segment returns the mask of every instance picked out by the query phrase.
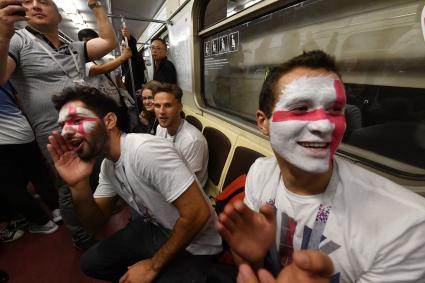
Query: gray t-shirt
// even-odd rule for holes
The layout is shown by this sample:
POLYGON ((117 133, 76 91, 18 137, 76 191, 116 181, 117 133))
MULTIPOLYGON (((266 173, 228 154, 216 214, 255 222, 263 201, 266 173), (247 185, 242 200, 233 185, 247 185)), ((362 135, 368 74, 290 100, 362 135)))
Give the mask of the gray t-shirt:
POLYGON ((10 42, 9 55, 16 61, 16 68, 10 79, 21 99, 23 107, 36 133, 40 135, 45 135, 50 133, 54 130, 58 130, 58 126, 57 122, 58 114, 51 101, 52 95, 61 93, 64 88, 74 85, 74 80, 84 79, 84 68, 86 61, 85 42, 73 42, 68 44, 64 44, 56 50, 43 35, 27 27, 27 28, 16 31, 10 42), (45 49, 51 52, 57 62, 48 54, 45 49), (75 65, 71 50, 73 52, 76 64, 75 65), (58 65, 61 64, 62 68, 58 65))

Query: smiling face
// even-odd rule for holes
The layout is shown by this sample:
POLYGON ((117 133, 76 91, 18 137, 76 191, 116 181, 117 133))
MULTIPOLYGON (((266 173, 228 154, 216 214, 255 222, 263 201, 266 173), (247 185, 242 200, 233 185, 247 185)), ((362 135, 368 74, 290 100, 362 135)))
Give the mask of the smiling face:
POLYGON ((277 155, 288 163, 307 172, 318 173, 323 173, 329 170, 333 156, 343 136, 345 129, 344 105, 346 101, 344 88, 342 83, 336 74, 327 72, 323 70, 315 70, 303 68, 297 68, 281 77, 276 88, 279 94, 269 124, 270 141, 273 149, 277 155))
POLYGON ((100 119, 80 101, 72 101, 65 104, 60 110, 58 122, 62 129, 62 134, 66 140, 68 140, 81 159, 86 160, 92 159, 103 149, 107 136, 106 130, 100 119))
POLYGON ((57 27, 59 23, 60 23, 62 19, 54 3, 50 0, 23 0, 22 6, 27 9, 26 15, 29 18, 28 23, 32 26, 41 31, 44 31, 46 27, 57 27))
POLYGON ((154 111, 154 102, 153 104, 154 98, 152 92, 150 89, 144 89, 141 94, 142 96, 143 104, 146 110, 150 112, 154 111))

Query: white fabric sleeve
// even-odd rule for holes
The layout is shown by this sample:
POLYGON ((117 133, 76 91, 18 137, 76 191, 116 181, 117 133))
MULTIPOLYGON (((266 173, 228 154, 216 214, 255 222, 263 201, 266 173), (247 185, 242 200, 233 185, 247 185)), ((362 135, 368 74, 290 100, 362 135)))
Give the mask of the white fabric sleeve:
POLYGON ((370 282, 377 283, 390 283, 401 282, 405 283, 412 282, 425 282, 425 219, 424 221, 412 226, 406 231, 388 231, 388 233, 398 233, 397 238, 384 246, 379 252, 375 260, 374 264, 368 272, 365 272, 357 282, 362 283, 370 282))
POLYGON ((95 191, 93 196, 94 198, 113 197, 117 195, 117 194, 113 189, 113 187, 109 177, 111 174, 115 174, 111 170, 110 166, 108 166, 107 162, 111 162, 109 161, 103 160, 102 164, 101 165, 101 170, 99 176, 99 183, 95 191))
POLYGON ((258 199, 256 202, 255 197, 253 194, 255 191, 256 184, 255 183, 255 175, 256 167, 256 162, 254 162, 254 163, 250 168, 247 175, 245 186, 245 194, 244 203, 250 208, 255 211, 257 211, 260 209, 255 205, 259 203, 258 199))
POLYGON ((135 164, 136 168, 136 172, 140 172, 140 176, 143 176, 150 185, 154 188, 164 197, 166 201, 170 203, 174 201, 183 193, 184 193, 195 180, 194 174, 191 171, 180 157, 173 145, 166 140, 157 138, 147 141, 138 147, 137 152, 133 157, 134 159, 132 164, 135 164), (137 156, 142 156, 138 158, 137 156))
POLYGON ((95 65, 93 62, 89 62, 85 64, 85 76, 88 77, 89 77, 89 73, 92 66, 95 65))
POLYGON ((195 173, 199 172, 203 167, 204 154, 203 149, 204 147, 202 141, 198 140, 195 140, 195 141, 185 148, 183 154, 184 157, 190 166, 190 169, 195 173))

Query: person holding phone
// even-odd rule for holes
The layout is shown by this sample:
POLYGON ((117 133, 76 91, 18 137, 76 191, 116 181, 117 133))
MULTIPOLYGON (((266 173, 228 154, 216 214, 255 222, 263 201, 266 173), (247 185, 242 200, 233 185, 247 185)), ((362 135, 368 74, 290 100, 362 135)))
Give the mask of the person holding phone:
MULTIPOLYGON (((62 19, 57 6, 52 0, 0 0, 0 85, 9 80, 15 85, 24 109, 37 137, 37 142, 52 170, 55 170, 46 148, 51 131, 58 130, 57 120, 58 114, 51 102, 51 96, 60 92, 66 87, 84 83, 84 71, 85 63, 102 57, 115 48, 117 42, 113 28, 102 6, 100 1, 88 0, 87 3, 95 16, 99 37, 86 42, 76 42, 66 43, 61 41, 59 37, 59 24, 62 19), (19 21, 27 21, 27 26, 20 30, 15 31, 14 24, 19 21), (22 17, 22 12, 27 13, 22 17)), ((81 226, 75 216, 69 189, 57 176, 56 185, 59 189, 59 202, 62 216, 67 228, 71 233, 75 245, 83 249, 87 248, 94 242, 91 236, 81 226)))

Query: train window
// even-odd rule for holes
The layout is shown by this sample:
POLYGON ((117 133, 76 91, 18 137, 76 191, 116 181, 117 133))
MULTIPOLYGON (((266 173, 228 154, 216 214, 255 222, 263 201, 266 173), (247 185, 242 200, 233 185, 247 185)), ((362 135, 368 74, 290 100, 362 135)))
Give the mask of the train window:
POLYGON ((348 105, 346 109, 347 129, 342 148, 345 153, 365 162, 382 166, 391 173, 413 179, 425 179, 425 59, 425 43, 421 28, 421 13, 424 6, 423 1, 387 0, 389 1, 311 0, 288 6, 224 30, 212 31, 201 37, 203 46, 202 95, 205 105, 211 109, 221 111, 254 123, 260 89, 268 69, 299 54, 304 50, 321 49, 335 56, 347 90, 348 105))
POLYGON ((204 15, 202 23, 203 28, 209 27, 220 21, 237 13, 263 0, 209 0, 204 3, 205 6, 204 11, 204 15))

